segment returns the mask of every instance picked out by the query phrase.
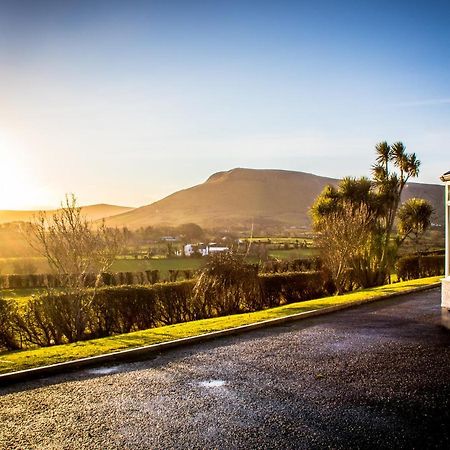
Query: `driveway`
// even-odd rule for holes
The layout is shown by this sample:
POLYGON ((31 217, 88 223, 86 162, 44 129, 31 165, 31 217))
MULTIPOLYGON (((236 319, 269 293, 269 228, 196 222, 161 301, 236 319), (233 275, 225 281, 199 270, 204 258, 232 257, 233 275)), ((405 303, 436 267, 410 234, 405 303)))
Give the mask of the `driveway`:
POLYGON ((207 448, 231 449, 246 448, 291 448, 295 449, 334 448, 450 448, 450 333, 440 326, 440 289, 429 291, 380 302, 290 324, 175 350, 142 362, 85 370, 0 389, 0 449, 41 448, 130 449, 207 448))

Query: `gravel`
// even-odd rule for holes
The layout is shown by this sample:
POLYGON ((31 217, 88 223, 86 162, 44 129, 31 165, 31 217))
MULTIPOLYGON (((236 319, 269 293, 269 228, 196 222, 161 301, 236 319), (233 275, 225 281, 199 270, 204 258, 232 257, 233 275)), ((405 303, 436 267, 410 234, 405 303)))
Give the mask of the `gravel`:
POLYGON ((450 448, 450 332, 440 326, 440 289, 434 290, 363 306, 320 317, 171 351, 147 361, 84 370, 0 389, 0 449, 136 449, 201 448, 235 449, 244 448, 284 449, 347 448, 450 448))

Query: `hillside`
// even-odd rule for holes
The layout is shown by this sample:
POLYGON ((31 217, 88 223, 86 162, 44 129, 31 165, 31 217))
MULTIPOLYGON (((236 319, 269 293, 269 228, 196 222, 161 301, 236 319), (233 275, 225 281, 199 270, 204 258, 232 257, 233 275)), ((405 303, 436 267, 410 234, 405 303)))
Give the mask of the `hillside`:
MULTIPOLYGON (((130 211, 134 208, 103 204, 96 204, 98 205, 93 205, 82 207, 82 213, 86 216, 88 220, 94 221, 130 211)), ((5 210, 0 210, 0 224, 15 222, 24 222, 32 220, 34 216, 39 212, 37 211, 27 211, 5 210)), ((51 213, 54 211, 46 211, 46 213, 51 213)))
MULTIPOLYGON (((239 228, 249 228, 252 222, 261 225, 273 225, 310 227, 308 211, 315 198, 327 184, 336 184, 338 180, 301 172, 281 170, 262 170, 237 168, 229 171, 216 173, 202 184, 180 191, 152 204, 109 218, 106 223, 112 226, 126 226, 132 229, 153 225, 179 225, 183 223, 194 222, 205 228, 224 228, 228 227, 239 228)), ((430 200, 438 211, 438 222, 443 224, 443 211, 442 205, 443 186, 412 183, 405 189, 405 198, 420 197, 430 200)))

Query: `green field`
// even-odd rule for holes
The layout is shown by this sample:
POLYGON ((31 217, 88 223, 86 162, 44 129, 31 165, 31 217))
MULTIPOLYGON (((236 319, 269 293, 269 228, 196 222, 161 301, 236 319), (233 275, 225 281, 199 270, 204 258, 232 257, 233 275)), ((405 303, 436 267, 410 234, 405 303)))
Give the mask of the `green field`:
POLYGON ((148 270, 159 270, 161 279, 168 279, 169 270, 197 270, 202 267, 206 260, 202 258, 194 258, 172 257, 174 258, 142 259, 119 259, 115 260, 111 269, 112 272, 136 272, 148 270))
MULTIPOLYGON (((161 279, 168 279, 169 274, 169 270, 199 270, 205 263, 207 258, 197 258, 175 257, 165 258, 139 259, 128 257, 120 257, 114 261, 110 272, 136 272, 148 270, 159 270, 161 279)), ((10 274, 49 273, 50 271, 48 264, 45 258, 41 257, 35 257, 31 258, 0 258, 0 264, 1 274, 10 274), (31 265, 34 270, 27 270, 31 265)), ((283 260, 305 258, 317 256, 318 252, 316 248, 306 247, 308 248, 288 249, 272 249, 268 250, 268 256, 274 258, 283 260)), ((259 262, 258 258, 254 257, 248 257, 247 259, 250 263, 254 264, 259 262)))
POLYGON ((241 238, 240 240, 244 242, 249 242, 269 244, 301 244, 305 242, 309 245, 311 245, 313 241, 309 233, 308 236, 296 237, 257 237, 241 238))
POLYGON ((307 247, 308 248, 290 249, 286 250, 282 249, 278 250, 269 250, 268 254, 270 257, 283 260, 308 258, 318 256, 319 252, 317 248, 313 248, 307 247))
POLYGON ((28 301, 33 295, 37 295, 46 291, 44 288, 40 289, 34 288, 24 288, 22 289, 4 289, 0 290, 0 297, 8 299, 12 299, 17 301, 20 304, 28 301))

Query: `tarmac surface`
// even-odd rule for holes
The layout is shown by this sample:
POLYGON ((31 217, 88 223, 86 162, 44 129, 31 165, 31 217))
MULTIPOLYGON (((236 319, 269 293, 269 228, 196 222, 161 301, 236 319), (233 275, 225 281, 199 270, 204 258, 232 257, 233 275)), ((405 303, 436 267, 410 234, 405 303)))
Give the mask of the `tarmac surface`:
POLYGON ((450 448, 450 332, 440 325, 440 289, 428 291, 358 307, 319 317, 170 351, 153 359, 134 363, 90 369, 0 388, 0 449, 143 449, 202 448, 235 449, 244 448, 279 449, 366 448, 450 448))

